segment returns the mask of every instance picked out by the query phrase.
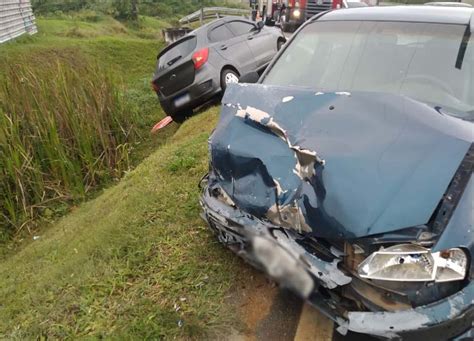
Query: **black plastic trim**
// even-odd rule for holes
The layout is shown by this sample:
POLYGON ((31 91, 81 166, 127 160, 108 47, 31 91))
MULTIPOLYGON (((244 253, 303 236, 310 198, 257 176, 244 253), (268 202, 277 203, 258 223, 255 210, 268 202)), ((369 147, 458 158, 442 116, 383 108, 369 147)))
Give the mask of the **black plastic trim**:
POLYGON ((436 234, 441 234, 444 230, 452 216, 461 198, 474 170, 474 143, 472 143, 469 149, 457 170, 440 203, 435 213, 435 217, 433 223, 433 232, 436 234))

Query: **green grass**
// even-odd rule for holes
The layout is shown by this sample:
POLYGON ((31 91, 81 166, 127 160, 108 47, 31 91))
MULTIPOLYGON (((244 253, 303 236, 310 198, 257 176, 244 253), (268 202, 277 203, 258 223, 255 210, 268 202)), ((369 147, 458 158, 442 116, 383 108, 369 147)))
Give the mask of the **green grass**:
MULTIPOLYGON (((127 141, 130 170, 120 171, 126 175, 113 185, 111 181, 101 181, 84 196, 89 202, 67 201, 44 207, 31 232, 17 235, 15 239, 0 246, 0 339, 92 339, 101 338, 124 339, 189 339, 222 338, 237 321, 235 307, 229 304, 228 297, 238 278, 240 262, 217 243, 199 216, 198 181, 207 170, 207 139, 216 122, 219 109, 214 107, 178 126, 174 123, 156 136, 149 135, 150 125, 164 116, 149 85, 158 50, 164 45, 157 37, 164 23, 155 19, 142 17, 139 25, 130 26, 103 16, 91 20, 92 14, 82 14, 69 17, 38 19, 40 34, 33 37, 24 37, 1 47, 0 52, 0 83, 16 96, 8 106, 24 105, 18 112, 28 108, 31 115, 41 114, 74 115, 78 112, 92 114, 97 111, 86 111, 92 103, 108 103, 105 108, 115 115, 130 115, 133 138, 127 141), (37 82, 27 86, 20 81, 8 83, 12 79, 5 69, 18 76, 30 75, 37 82), (69 92, 70 101, 65 101, 60 90, 78 82, 69 92), (101 95, 94 93, 100 82, 104 91, 101 95), (21 100, 20 91, 28 90, 28 98, 21 100), (45 98, 39 102, 34 100, 37 96, 45 98)), ((89 131, 91 145, 98 139, 94 132, 89 131)), ((53 161, 60 169, 68 162, 53 161)))
POLYGON ((5 258, 0 264, 0 296, 2 300, 0 310, 0 338, 34 339, 43 336, 51 338, 108 337, 129 339, 158 338, 199 338, 225 335, 226 328, 234 323, 235 314, 225 302, 225 297, 236 278, 237 271, 230 269, 238 263, 236 259, 217 244, 199 217, 197 182, 207 169, 207 138, 217 119, 218 108, 212 108, 206 112, 185 122, 174 137, 155 152, 117 184, 96 198, 84 204, 52 226, 38 239, 14 255, 5 258))
POLYGON ((38 18, 39 33, 32 37, 27 36, 3 45, 0 51, 0 138, 2 145, 0 152, 0 240, 6 240, 25 227, 30 230, 38 227, 38 213, 47 219, 65 213, 67 206, 90 196, 98 188, 121 176, 174 133, 173 127, 155 137, 149 134, 150 127, 163 116, 155 95, 148 86, 154 70, 157 52, 163 47, 160 30, 166 23, 153 18, 141 17, 139 24, 128 25, 106 16, 82 12, 66 18, 38 18))

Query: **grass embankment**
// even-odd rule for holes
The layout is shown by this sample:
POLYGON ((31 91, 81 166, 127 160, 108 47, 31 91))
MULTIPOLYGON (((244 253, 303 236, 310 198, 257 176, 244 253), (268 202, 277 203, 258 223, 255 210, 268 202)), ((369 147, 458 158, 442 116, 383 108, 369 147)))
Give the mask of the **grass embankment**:
POLYGON ((166 24, 153 18, 142 17, 139 24, 130 27, 109 17, 84 12, 67 19, 38 19, 39 33, 32 37, 25 37, 2 46, 0 50, 0 242, 23 228, 35 228, 38 214, 47 219, 67 212, 69 206, 86 198, 102 185, 120 177, 161 142, 166 140, 170 133, 161 134, 156 139, 149 136, 149 127, 164 115, 149 84, 156 60, 156 54, 163 45, 160 30, 166 24))
MULTIPOLYGON (((223 335, 234 322, 234 311, 225 303, 229 288, 236 278, 238 261, 217 244, 199 217, 197 182, 207 169, 207 138, 216 121, 218 109, 214 108, 186 122, 177 130, 177 126, 168 127, 156 138, 149 135, 150 124, 164 116, 148 86, 160 44, 156 39, 161 23, 151 18, 142 18, 142 28, 130 28, 108 17, 95 22, 65 19, 39 19, 39 35, 24 38, 0 48, 0 82, 3 93, 12 94, 0 107, 8 112, 21 129, 13 137, 20 139, 11 151, 27 146, 32 153, 45 153, 46 158, 37 160, 43 168, 30 169, 27 163, 15 171, 31 172, 25 181, 37 180, 47 186, 57 185, 51 195, 68 193, 65 180, 72 176, 75 180, 97 178, 89 187, 100 186, 124 172, 117 164, 117 146, 126 145, 131 151, 132 165, 155 149, 152 155, 118 182, 101 193, 95 191, 95 198, 76 206, 68 206, 88 196, 86 187, 75 199, 65 201, 62 206, 39 203, 42 216, 34 233, 39 237, 12 250, 0 252, 0 339, 64 339, 109 337, 116 339, 202 338, 223 335), (90 164, 95 160, 107 163, 102 153, 111 152, 113 163, 100 168, 90 164), (76 175, 69 174, 68 161, 78 167, 76 175), (56 183, 48 182, 56 169, 60 180, 56 183), (48 124, 55 124, 62 130, 47 130, 48 124), (62 208, 58 215, 70 211, 65 217, 57 219, 53 216, 62 208), (27 116, 28 122, 19 119, 11 113, 27 116), (97 131, 93 127, 102 127, 107 134, 97 131), (61 131, 68 135, 54 136, 61 131)), ((23 152, 16 154, 20 160, 27 160, 23 152)), ((22 217, 28 219, 28 212, 22 217)))
POLYGON ((196 338, 209 337, 229 326, 235 315, 229 311, 224 299, 238 271, 230 271, 237 260, 217 244, 199 217, 198 191, 197 182, 207 169, 207 138, 217 119, 218 109, 214 108, 183 123, 170 142, 161 147, 115 186, 106 190, 102 195, 86 203, 51 227, 41 237, 19 252, 0 263, 0 338, 30 339, 42 336, 64 338, 112 336, 116 338, 196 338))

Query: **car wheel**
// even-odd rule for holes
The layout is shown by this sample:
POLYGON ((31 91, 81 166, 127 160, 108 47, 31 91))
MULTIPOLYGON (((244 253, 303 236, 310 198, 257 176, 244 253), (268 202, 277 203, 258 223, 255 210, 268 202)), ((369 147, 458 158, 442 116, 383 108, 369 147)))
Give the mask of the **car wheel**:
POLYGON ((239 76, 234 70, 230 69, 225 69, 222 71, 221 78, 221 87, 223 92, 224 92, 228 84, 237 83, 238 83, 239 79, 239 76))
POLYGON ((193 113, 193 110, 189 109, 190 110, 185 110, 174 113, 171 115, 170 115, 176 123, 180 123, 184 122, 187 118, 191 117, 193 113))
POLYGON ((285 43, 286 42, 282 40, 278 40, 277 43, 277 51, 279 51, 285 43))

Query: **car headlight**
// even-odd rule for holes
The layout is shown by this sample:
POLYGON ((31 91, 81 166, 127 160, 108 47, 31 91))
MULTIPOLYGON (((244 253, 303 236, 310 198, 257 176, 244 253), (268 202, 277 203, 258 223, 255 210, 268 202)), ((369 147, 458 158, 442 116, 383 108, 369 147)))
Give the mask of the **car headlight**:
POLYGON ((301 14, 299 9, 295 9, 293 12, 293 16, 296 18, 299 18, 301 14))
POLYGON ((421 281, 427 281, 444 282, 462 280, 466 277, 467 267, 467 257, 464 251, 458 248, 454 248, 434 253, 427 249, 418 245, 410 244, 403 244, 385 248, 373 253, 362 262, 358 268, 359 277, 371 279, 393 281, 408 281, 412 282, 421 281))

